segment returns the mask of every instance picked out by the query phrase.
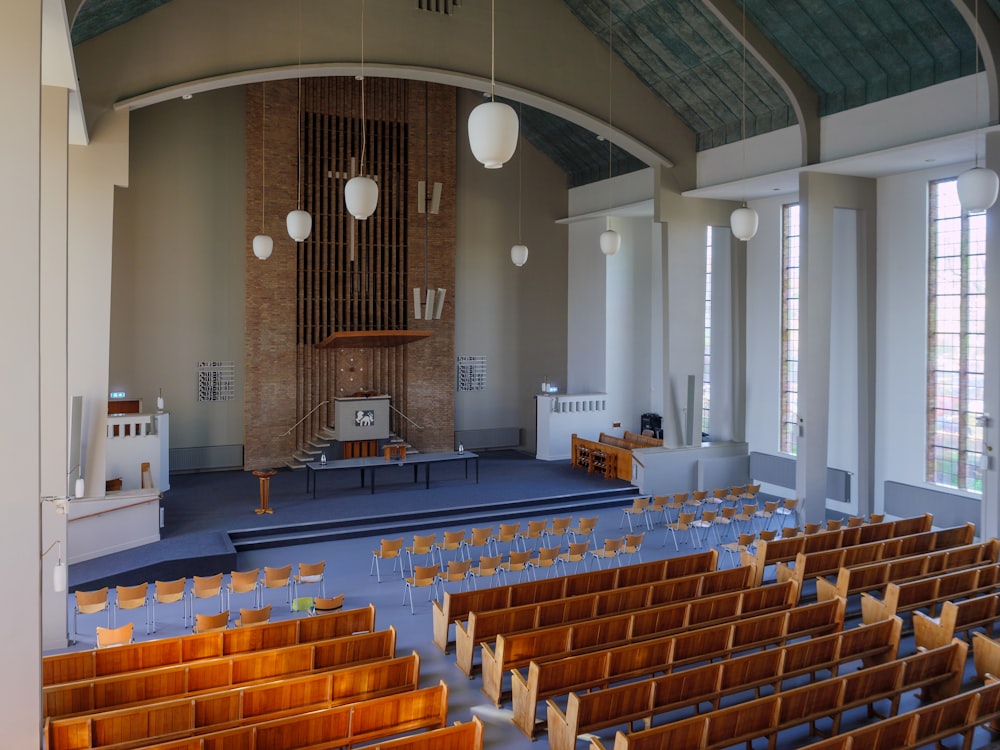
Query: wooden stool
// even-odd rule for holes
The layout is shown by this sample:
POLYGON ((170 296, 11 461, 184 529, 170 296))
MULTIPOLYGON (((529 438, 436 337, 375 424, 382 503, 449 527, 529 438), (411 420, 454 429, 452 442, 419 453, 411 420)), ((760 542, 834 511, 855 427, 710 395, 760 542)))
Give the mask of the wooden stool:
POLYGON ((270 479, 277 474, 276 470, 271 469, 265 470, 252 471, 253 475, 259 478, 260 492, 260 508, 255 509, 255 513, 259 515, 264 513, 273 514, 273 510, 269 506, 269 487, 270 479))
POLYGON ((402 443, 390 443, 383 446, 383 451, 385 460, 389 460, 393 458, 404 460, 406 459, 406 445, 402 443))

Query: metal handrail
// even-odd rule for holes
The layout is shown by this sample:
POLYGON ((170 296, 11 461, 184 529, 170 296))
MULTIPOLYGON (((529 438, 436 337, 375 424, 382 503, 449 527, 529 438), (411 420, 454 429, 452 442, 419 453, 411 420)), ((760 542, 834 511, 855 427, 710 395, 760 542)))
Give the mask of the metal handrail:
POLYGON ((403 413, 396 408, 390 403, 389 408, 415 427, 416 429, 421 430, 426 429, 422 426, 421 426, 408 417, 403 413))
POLYGON ((300 425, 317 410, 324 405, 329 404, 329 400, 324 400, 318 404, 292 426, 285 432, 277 436, 279 437, 283 437, 291 434, 294 429, 300 425))

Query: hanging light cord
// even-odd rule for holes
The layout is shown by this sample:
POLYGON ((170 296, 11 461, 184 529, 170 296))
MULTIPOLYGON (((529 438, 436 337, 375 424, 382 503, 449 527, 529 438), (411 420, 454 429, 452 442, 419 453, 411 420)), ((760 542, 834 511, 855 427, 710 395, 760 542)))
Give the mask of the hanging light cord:
MULTIPOLYGON (((613 87, 612 82, 613 60, 613 22, 612 1, 608 0, 608 16, 609 20, 608 47, 609 52, 608 99, 608 175, 609 182, 608 187, 608 207, 610 212, 612 203, 612 190, 610 181, 613 176, 613 169, 612 165, 613 155, 613 144, 612 109, 613 87)), ((607 220, 610 229, 610 213, 607 220)))
POLYGON ((302 188, 301 171, 302 154, 301 137, 301 96, 302 92, 301 69, 301 45, 302 23, 302 5, 301 0, 299 0, 298 9, 298 43, 297 47, 298 69, 297 115, 297 209, 301 209, 302 188))
POLYGON ((975 0, 974 8, 975 26, 973 30, 975 45, 975 52, 974 56, 975 64, 974 86, 975 90, 975 131, 974 136, 975 166, 979 168, 979 154, 978 141, 980 109, 980 103, 978 79, 979 68, 978 64, 979 60, 979 31, 980 31, 978 10, 979 4, 978 0, 975 0))
POLYGON ((362 135, 362 148, 359 174, 363 176, 364 172, 366 145, 365 99, 364 50, 364 42, 365 34, 364 30, 365 16, 365 0, 362 0, 361 35, 361 109, 362 121, 361 125, 362 135))
POLYGON ((261 207, 261 233, 265 235, 264 221, 265 211, 265 207, 264 203, 265 199, 265 142, 266 120, 266 81, 264 81, 262 88, 262 134, 261 139, 262 163, 261 167, 262 177, 261 192, 262 196, 261 207))
MULTIPOLYGON (((519 133, 518 163, 519 167, 518 174, 518 244, 523 244, 522 239, 522 208, 523 200, 522 187, 523 165, 523 151, 520 142, 521 138, 519 133)), ((522 109, 522 103, 519 102, 518 111, 519 122, 523 116, 522 109)))
POLYGON ((491 101, 495 100, 495 0, 491 0, 491 83, 491 87, 490 91, 491 101))
POLYGON ((746 204, 745 183, 747 174, 746 165, 746 92, 747 66, 747 46, 746 23, 746 5, 748 0, 743 0, 742 15, 742 37, 743 47, 742 51, 741 94, 741 139, 742 143, 741 162, 743 185, 743 199, 744 207, 746 204))

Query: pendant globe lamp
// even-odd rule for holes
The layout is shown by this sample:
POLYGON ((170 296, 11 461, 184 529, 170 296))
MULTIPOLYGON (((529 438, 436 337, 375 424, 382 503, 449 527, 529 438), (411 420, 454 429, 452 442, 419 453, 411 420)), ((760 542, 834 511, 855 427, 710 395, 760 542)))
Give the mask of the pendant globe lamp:
POLYGON ((371 216, 377 208, 379 193, 377 182, 365 175, 366 133, 365 103, 364 48, 364 32, 365 0, 362 0, 361 23, 361 75, 357 77, 361 85, 361 119, 362 147, 359 174, 348 181, 345 187, 345 204, 348 211, 355 219, 364 220, 371 216))
POLYGON ((266 113, 266 80, 262 85, 262 113, 261 136, 261 233, 253 237, 252 246, 254 255, 261 260, 266 260, 271 256, 273 249, 273 241, 272 237, 264 233, 265 199, 265 151, 266 113))
POLYGON ((297 82, 297 118, 296 122, 297 134, 297 198, 296 209, 288 213, 286 220, 286 227, 289 235, 296 242, 302 242, 310 235, 312 227, 312 217, 308 212, 302 209, 302 191, 301 168, 302 156, 301 133, 302 124, 301 119, 301 106, 302 90, 301 67, 301 0, 299 0, 298 57, 299 76, 297 82))
POLYGON ((996 202, 1000 188, 1000 178, 994 170, 979 165, 978 127, 979 123, 979 88, 978 84, 979 40, 980 29, 978 9, 979 5, 977 0, 975 6, 975 27, 973 31, 975 38, 975 68, 976 106, 976 162, 975 166, 959 175, 956 186, 960 203, 964 212, 978 213, 988 210, 996 202))
POLYGON ((505 103, 495 101, 495 0, 491 0, 491 67, 490 100, 479 105, 471 112, 468 121, 468 130, 470 146, 475 158, 488 169, 501 168, 513 155, 518 145, 519 127, 518 117, 514 109, 505 103))
POLYGON ((522 185, 523 183, 523 148, 518 151, 518 243, 512 246, 510 252, 511 261, 515 266, 520 267, 524 266, 527 261, 529 253, 528 247, 522 243, 522 217, 523 195, 522 185))
MULTIPOLYGON (((742 206, 733 211, 730 218, 731 230, 734 236, 738 239, 745 242, 751 239, 757 233, 759 218, 757 212, 753 209, 748 207, 744 199, 742 206)), ((741 124, 742 158, 742 165, 743 179, 746 180, 746 89, 747 71, 746 62, 747 50, 746 27, 746 0, 743 4, 742 29, 742 40, 743 44, 742 59, 741 124)))
POLYGON ((607 139, 608 147, 608 200, 609 214, 606 218, 606 229, 600 234, 599 245, 603 254, 608 257, 615 255, 619 251, 621 244, 621 236, 617 231, 611 228, 611 219, 610 212, 612 200, 611 196, 612 190, 611 186, 613 162, 612 119, 612 90, 613 48, 613 20, 611 0, 608 0, 609 36, 608 46, 609 52, 609 78, 608 135, 607 139))

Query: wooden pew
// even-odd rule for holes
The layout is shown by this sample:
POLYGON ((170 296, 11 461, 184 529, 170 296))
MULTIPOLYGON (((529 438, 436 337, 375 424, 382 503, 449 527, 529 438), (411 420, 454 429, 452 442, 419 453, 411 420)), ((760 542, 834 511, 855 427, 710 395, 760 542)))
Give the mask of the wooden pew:
MULTIPOLYGON (((963 526, 937 531, 926 532, 819 552, 798 554, 793 566, 779 562, 776 573, 778 580, 795 580, 801 588, 810 577, 819 579, 838 574, 841 568, 851 568, 888 560, 926 554, 940 550, 970 545, 974 534, 974 525, 968 524, 963 526)), ((983 549, 969 551, 972 557, 983 555, 983 549)), ((830 585, 822 590, 830 595, 837 595, 830 585)))
POLYGON ((866 725, 809 746, 810 750, 869 750, 873 748, 892 748, 896 750, 916 750, 957 735, 963 738, 962 750, 972 750, 975 730, 977 726, 995 722, 1000 718, 1000 681, 991 683, 966 691, 956 696, 932 703, 903 714, 866 725))
POLYGON ((934 618, 918 610, 914 610, 912 615, 915 645, 919 648, 933 648, 941 644, 942 640, 946 643, 963 631, 968 635, 969 631, 974 628, 983 627, 991 635, 993 623, 1000 617, 1000 593, 993 593, 956 602, 947 601, 942 604, 940 617, 934 618))
POLYGON ((607 478, 614 477, 628 481, 632 481, 632 457, 631 448, 623 447, 579 437, 574 433, 571 438, 572 468, 587 468, 589 472, 595 469, 595 453, 600 454, 610 459, 603 464, 602 472, 607 478))
POLYGON ((267 659, 263 664, 278 671, 271 674, 249 673, 243 662, 252 661, 264 652, 235 655, 112 675, 86 680, 42 687, 43 717, 59 717, 88 712, 93 712, 235 686, 244 678, 257 680, 286 675, 303 667, 308 671, 328 670, 359 663, 395 657, 396 629, 391 626, 387 630, 341 637, 324 641, 285 647, 277 650, 279 658, 267 659))
POLYGON ((109 649, 99 649, 44 656, 42 660, 43 685, 52 685, 155 667, 186 663, 197 660, 334 638, 340 636, 373 631, 375 627, 375 608, 371 603, 368 607, 343 611, 315 617, 281 621, 245 628, 202 634, 192 634, 131 644, 109 649))
POLYGON ((900 582, 890 582, 886 584, 881 598, 871 591, 861 593, 862 614, 863 620, 868 623, 917 609, 928 609, 932 614, 937 605, 949 600, 957 600, 991 592, 1000 587, 1000 563, 990 562, 974 566, 900 582))
POLYGON ((82 750, 86 748, 115 748, 138 747, 152 739, 178 739, 295 713, 327 708, 394 694, 415 691, 419 683, 419 655, 414 651, 410 656, 256 685, 209 692, 195 696, 151 702, 132 707, 50 720, 46 722, 47 750, 82 750))
POLYGON ((745 552, 741 553, 741 564, 751 564, 756 566, 757 572, 756 585, 761 585, 766 567, 794 561, 798 555, 881 541, 898 536, 903 536, 930 531, 933 519, 930 513, 920 516, 864 526, 852 527, 783 539, 777 539, 770 541, 758 541, 753 554, 745 552))
POLYGON ((648 729, 655 716, 706 703, 718 709, 722 697, 755 690, 759 699, 761 687, 770 686, 773 692, 780 692, 783 682, 795 677, 827 670, 835 677, 841 665, 859 660, 870 666, 894 660, 897 655, 902 622, 897 618, 799 642, 780 648, 766 650, 665 675, 589 693, 569 693, 565 714, 553 700, 547 700, 547 727, 550 750, 574 750, 578 735, 642 719, 648 729))
POLYGON ((447 725, 448 686, 442 680, 437 686, 384 698, 375 699, 275 720, 262 721, 238 728, 209 733, 196 737, 141 746, 146 750, 227 750, 231 748, 248 748, 253 749, 294 747, 298 750, 326 750, 333 747, 353 748, 357 744, 370 743, 380 739, 428 728, 442 728, 447 725))
POLYGON ((469 612, 467 623, 456 622, 456 658, 459 668, 471 679, 473 675, 475 647, 495 640, 497 635, 569 623, 689 600, 704 596, 743 590, 747 588, 753 571, 749 565, 667 580, 503 609, 469 612))
POLYGON ((689 555, 606 569, 494 587, 477 591, 455 592, 446 591, 441 604, 435 599, 432 604, 433 641, 445 654, 450 643, 450 626, 457 621, 466 621, 470 612, 500 609, 664 580, 714 571, 718 563, 718 550, 713 549, 689 555))
POLYGON ((708 597, 552 627, 531 629, 498 635, 493 649, 488 643, 481 644, 483 692, 499 707, 503 696, 503 678, 507 671, 525 667, 532 663, 553 660, 642 639, 656 638, 689 629, 727 622, 750 616, 788 609, 798 596, 793 583, 789 582, 708 597))
POLYGON ((373 746, 371 750, 482 750, 484 726, 482 720, 474 716, 471 721, 464 723, 457 722, 451 726, 439 729, 433 729, 423 733, 402 738, 379 743, 373 746))
POLYGON ((665 444, 661 438, 639 434, 626 430, 623 435, 623 439, 632 444, 633 447, 641 448, 646 447, 661 447, 665 444))
POLYGON ((539 701, 577 691, 585 691, 657 673, 669 673, 678 668, 716 659, 724 659, 743 652, 779 645, 800 638, 835 633, 842 630, 845 607, 843 600, 834 600, 704 628, 690 629, 675 635, 636 642, 546 662, 530 662, 526 678, 519 670, 511 670, 514 722, 527 737, 533 738, 536 728, 536 717, 539 701))
MULTIPOLYGON (((649 750, 675 746, 665 740, 678 735, 690 737, 685 750, 715 750, 765 737, 774 748, 779 731, 809 723, 812 735, 816 733, 815 725, 818 720, 830 718, 832 722, 831 734, 838 734, 842 714, 849 710, 867 705, 871 714, 873 702, 890 700, 890 714, 896 714, 902 693, 920 689, 930 701, 954 697, 959 692, 968 646, 957 640, 951 644, 900 659, 713 711, 708 714, 629 734, 617 732, 614 745, 614 750, 649 750)), ((600 740, 592 740, 591 748, 604 748, 600 740)))

